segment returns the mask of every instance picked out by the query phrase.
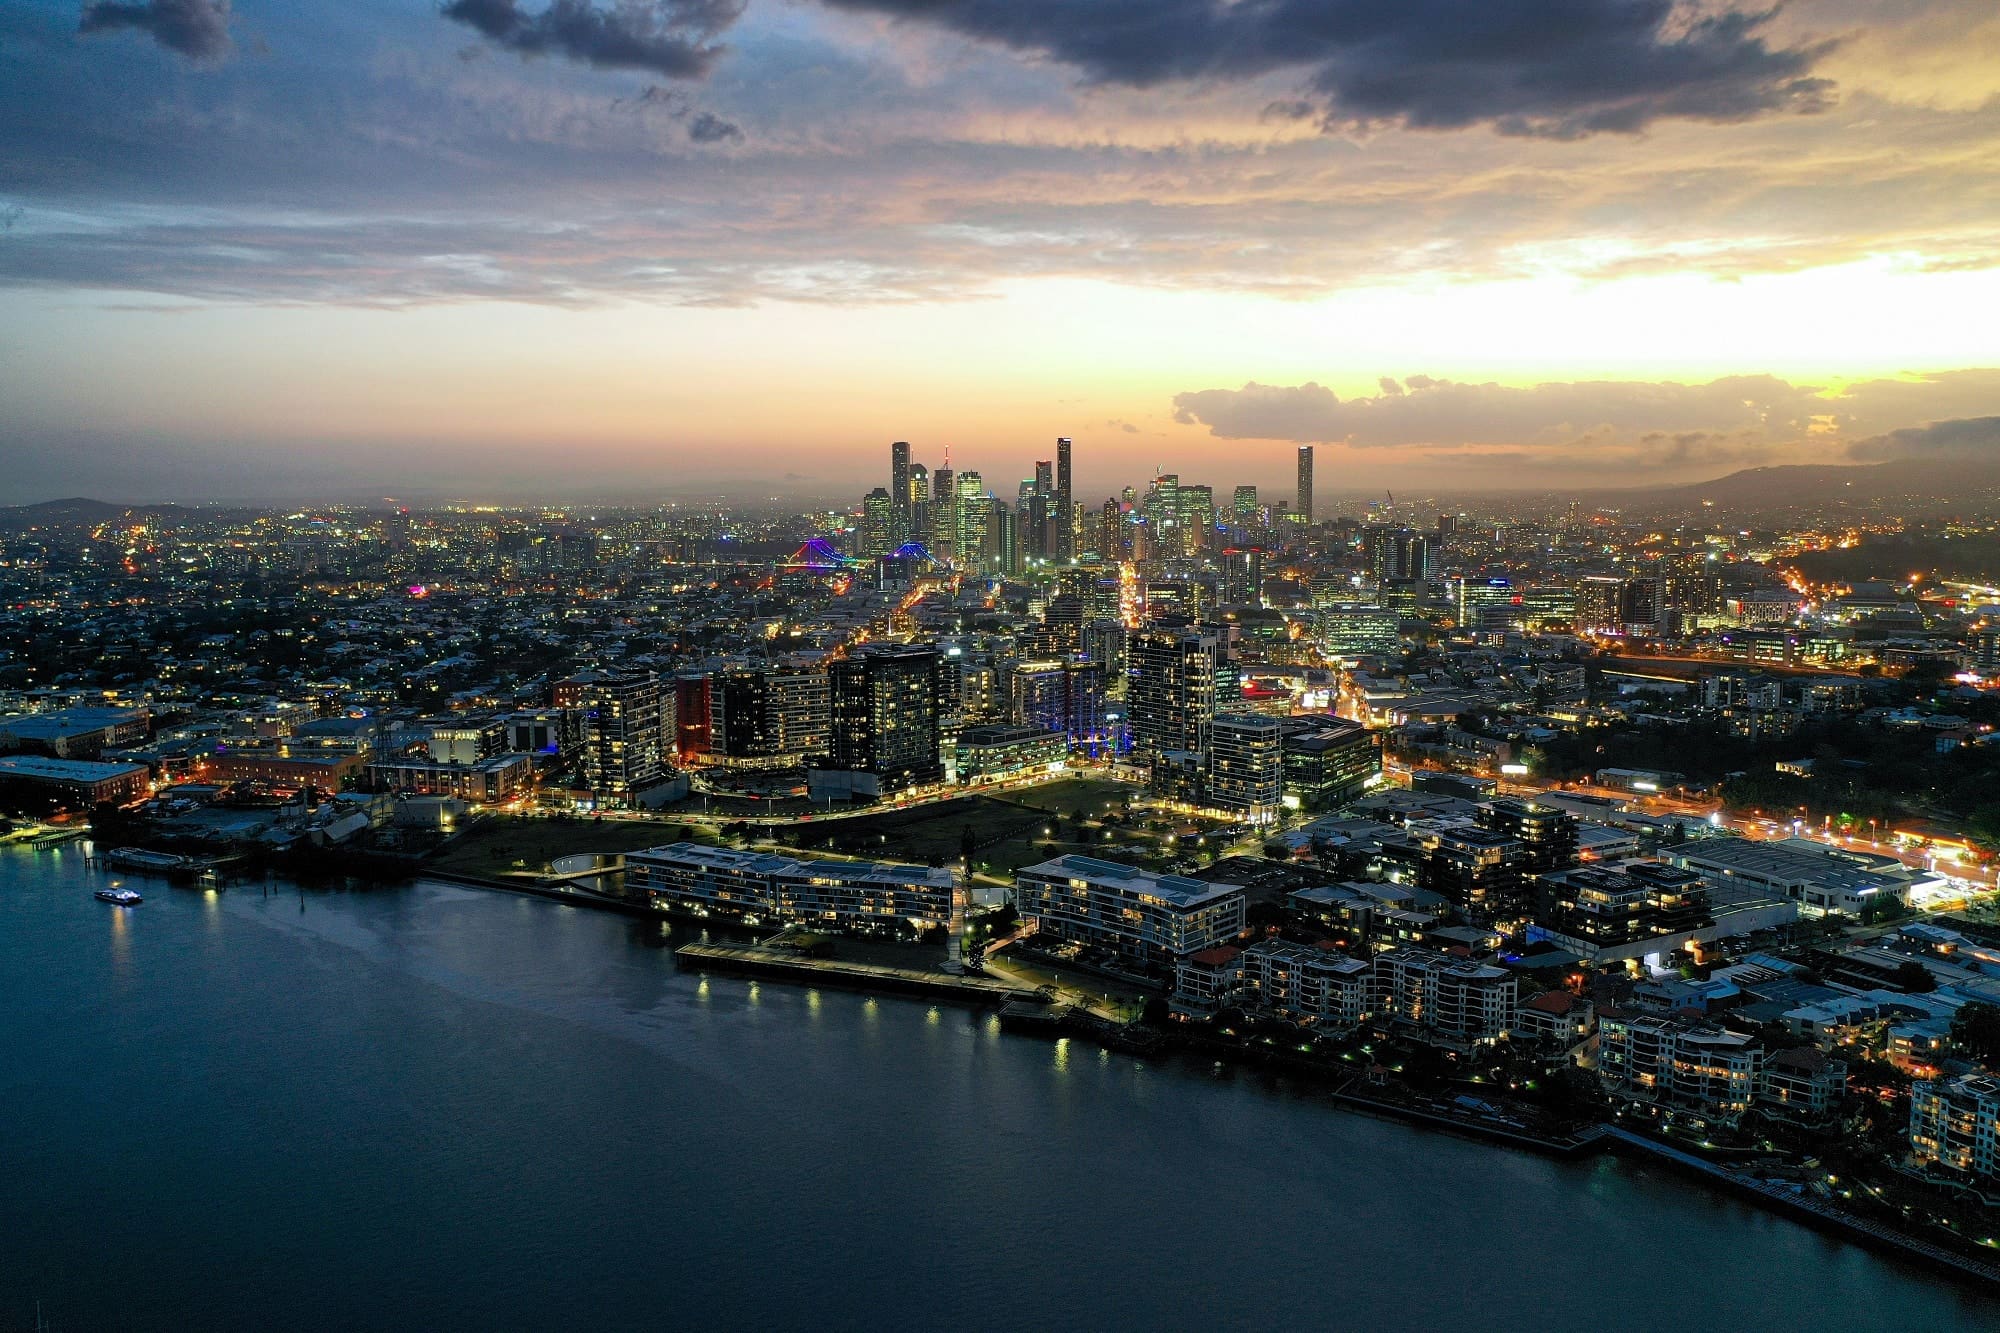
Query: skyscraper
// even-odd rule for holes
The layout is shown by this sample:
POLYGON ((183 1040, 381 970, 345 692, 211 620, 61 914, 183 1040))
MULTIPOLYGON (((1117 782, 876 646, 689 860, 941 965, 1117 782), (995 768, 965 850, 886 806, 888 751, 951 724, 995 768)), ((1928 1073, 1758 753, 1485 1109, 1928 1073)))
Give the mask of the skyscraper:
POLYGON ((911 534, 910 445, 907 441, 892 442, 892 477, 888 493, 893 506, 890 550, 908 539, 911 534))
POLYGON ((1298 516, 1297 521, 1309 526, 1314 522, 1313 477, 1314 446, 1302 445, 1297 450, 1297 491, 1295 512, 1298 516))
POLYGON ((987 531, 991 513, 991 499, 985 492, 981 475, 977 471, 967 470, 957 474, 955 483, 957 496, 955 553, 959 567, 969 571, 985 572, 986 566, 987 531))
POLYGON ((949 560, 955 555, 958 525, 957 496, 953 471, 948 465, 936 470, 932 477, 932 502, 930 508, 930 529, 929 538, 931 555, 940 560, 949 560))
POLYGON ((1227 651, 1216 632, 1167 627, 1132 636, 1128 649, 1128 724, 1135 749, 1150 756, 1170 751, 1189 752, 1206 758, 1210 744, 1210 731, 1216 708, 1218 668, 1227 663, 1227 651))
POLYGON ((878 556, 892 552, 899 543, 899 516, 890 491, 878 486, 865 497, 860 532, 860 554, 864 556, 878 556))
POLYGON ((1235 523, 1239 528, 1248 529, 1256 523, 1258 516, 1258 493, 1256 485, 1237 485, 1234 490, 1232 509, 1235 523))
POLYGON ((907 540, 928 544, 931 534, 932 491, 928 469, 921 462, 910 466, 908 486, 907 529, 898 539, 898 546, 907 540))
POLYGON ((870 646, 829 666, 831 730, 829 747, 831 768, 874 775, 883 793, 939 780, 944 775, 939 746, 943 706, 941 655, 935 644, 870 646))
POLYGON ((1055 479, 1055 500, 1052 517, 1054 529, 1054 555, 1059 564, 1073 563, 1075 556, 1075 519, 1072 468, 1072 441, 1070 437, 1058 437, 1055 479))

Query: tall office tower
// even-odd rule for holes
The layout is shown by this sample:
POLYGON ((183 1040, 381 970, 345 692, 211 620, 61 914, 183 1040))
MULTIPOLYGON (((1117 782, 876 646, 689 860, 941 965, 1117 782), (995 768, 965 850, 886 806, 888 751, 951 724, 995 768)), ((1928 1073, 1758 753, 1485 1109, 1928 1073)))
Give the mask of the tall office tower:
POLYGON ((1136 504, 1136 493, 1134 488, 1128 485, 1122 488, 1120 499, 1124 508, 1131 510, 1136 504))
POLYGON ((1298 521, 1310 527, 1314 521, 1313 477, 1314 447, 1310 445, 1302 445, 1297 450, 1297 494, 1295 512, 1298 521))
POLYGON ((924 464, 911 464, 908 486, 907 522, 906 529, 899 537, 898 544, 911 541, 927 544, 930 538, 931 512, 931 489, 929 472, 924 464))
POLYGON ((1059 563, 1071 563, 1075 557, 1075 507, 1072 470, 1072 441, 1070 437, 1058 437, 1057 444, 1054 517, 1056 525, 1055 538, 1055 557, 1059 563))
POLYGON ((1134 635, 1128 640, 1128 725, 1135 750, 1152 755, 1175 751, 1207 756, 1215 710, 1218 667, 1227 664, 1227 650, 1216 632, 1166 626, 1134 635))
POLYGON ((1456 533, 1456 516, 1451 514, 1441 514, 1437 516, 1436 535, 1441 542, 1447 540, 1456 533))
POLYGON ((899 544, 894 535, 897 530, 897 512, 890 491, 878 486, 865 497, 860 530, 860 555, 871 557, 888 554, 899 544))
POLYGON ((908 539, 911 533, 910 518, 911 493, 910 488, 911 466, 910 456, 911 448, 908 441, 892 442, 892 475, 888 493, 891 498, 893 507, 892 541, 886 549, 892 549, 908 539))
POLYGON ((1155 478, 1145 498, 1143 509, 1150 536, 1148 557, 1154 559, 1169 558, 1180 553, 1179 534, 1179 478, 1177 474, 1161 474, 1155 478))
POLYGON ((885 793, 942 779, 940 740, 944 703, 942 657, 935 644, 869 645, 829 666, 830 712, 829 758, 831 768, 874 775, 885 793))
POLYGON ((1023 502, 1021 526, 1024 534, 1025 553, 1029 558, 1046 558, 1051 552, 1052 517, 1050 510, 1050 496, 1031 492, 1023 502))
POLYGON ((1256 485, 1239 485, 1234 488, 1232 509, 1235 524, 1240 528, 1250 528, 1256 523, 1258 516, 1258 493, 1256 485))
POLYGON ((667 777, 677 738, 674 691, 650 672, 611 673, 590 672, 558 683, 555 689, 557 706, 578 708, 582 716, 583 779, 599 805, 624 806, 631 804, 634 793, 667 777))
POLYGON ((1054 498, 1055 492, 1052 461, 1047 460, 1037 460, 1034 465, 1033 490, 1037 493, 1054 498))
POLYGON ((1214 535, 1215 507, 1212 487, 1204 485, 1189 485, 1181 488, 1178 497, 1179 517, 1186 555, 1195 556, 1208 549, 1214 535))
POLYGON ((1127 554, 1122 513, 1117 500, 1108 498, 1104 503, 1100 512, 1100 531, 1098 537, 1098 556, 1105 561, 1121 561, 1127 554))
POLYGON ((957 497, 957 534, 955 549, 960 567, 970 570, 983 570, 986 566, 987 529, 989 524, 991 503, 985 492, 981 475, 976 471, 963 471, 958 474, 955 482, 957 497))
POLYGON ((939 560, 950 560, 955 556, 958 525, 957 495, 953 470, 947 466, 937 469, 932 478, 932 501, 930 509, 929 543, 931 554, 939 560))
POLYGON ((1022 525, 1019 512, 995 500, 993 517, 996 536, 994 555, 997 571, 1008 577, 1016 577, 1022 572, 1022 525))

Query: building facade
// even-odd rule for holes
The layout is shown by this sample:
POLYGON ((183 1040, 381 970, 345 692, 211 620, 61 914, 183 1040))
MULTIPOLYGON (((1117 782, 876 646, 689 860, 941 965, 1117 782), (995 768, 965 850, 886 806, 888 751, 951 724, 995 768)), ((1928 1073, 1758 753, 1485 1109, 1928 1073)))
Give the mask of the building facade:
POLYGON ((1016 873, 1015 904, 1024 922, 1033 930, 1062 940, 1111 949, 1126 960, 1143 966, 1171 969, 1178 959, 1233 940, 1245 927, 1245 892, 1240 888, 1147 871, 1128 865, 1071 854, 1022 869, 1016 873))
POLYGON ((626 854, 627 889, 641 893, 660 910, 682 910, 760 925, 780 923, 848 933, 897 934, 949 925, 956 882, 950 871, 922 866, 800 859, 686 843, 678 843, 626 854))
POLYGON ((885 794, 941 781, 944 775, 940 745, 945 702, 941 653, 934 644, 868 646, 829 667, 830 710, 829 767, 871 776, 885 794))
POLYGON ((1987 1180, 2000 1175, 2000 1075, 1969 1074, 1917 1083, 1912 1087, 1909 1141, 1912 1154, 1920 1164, 1935 1164, 1987 1180))

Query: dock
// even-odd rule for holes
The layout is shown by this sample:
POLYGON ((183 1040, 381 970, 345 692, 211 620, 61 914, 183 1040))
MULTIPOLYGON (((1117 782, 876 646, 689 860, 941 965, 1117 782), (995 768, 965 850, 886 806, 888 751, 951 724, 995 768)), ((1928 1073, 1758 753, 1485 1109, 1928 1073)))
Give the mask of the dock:
POLYGON ((954 975, 891 966, 803 956, 793 951, 749 945, 688 944, 674 951, 677 964, 687 969, 763 977, 799 984, 908 995, 982 1006, 1020 1004, 1040 1007, 1046 1001, 1038 994, 991 978, 973 975, 954 975))

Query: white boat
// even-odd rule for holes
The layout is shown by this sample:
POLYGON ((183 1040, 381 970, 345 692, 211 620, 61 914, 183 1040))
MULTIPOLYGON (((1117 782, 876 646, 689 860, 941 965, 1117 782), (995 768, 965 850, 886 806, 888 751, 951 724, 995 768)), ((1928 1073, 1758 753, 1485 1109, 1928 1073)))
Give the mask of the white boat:
POLYGON ((123 888, 111 888, 97 890, 94 896, 98 899, 115 905, 127 907, 139 905, 144 901, 142 895, 135 890, 123 888))

